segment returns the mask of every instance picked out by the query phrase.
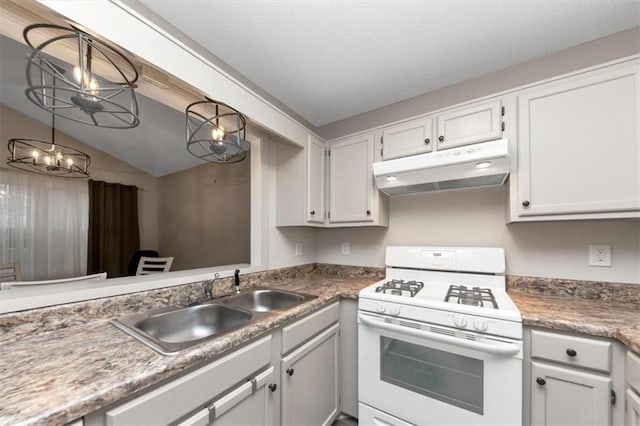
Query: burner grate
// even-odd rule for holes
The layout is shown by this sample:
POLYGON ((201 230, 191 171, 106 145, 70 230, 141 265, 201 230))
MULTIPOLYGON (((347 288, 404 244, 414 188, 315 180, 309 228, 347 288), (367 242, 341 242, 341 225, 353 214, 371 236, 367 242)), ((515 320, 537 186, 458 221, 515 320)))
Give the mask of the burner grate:
POLYGON ((486 307, 498 309, 498 305, 492 292, 489 288, 472 287, 452 285, 449 288, 445 297, 445 302, 457 303, 472 306, 486 307))
POLYGON ((413 281, 408 281, 393 279, 393 280, 386 282, 380 286, 376 287, 376 292, 394 295, 414 297, 424 286, 423 282, 412 280, 413 281))

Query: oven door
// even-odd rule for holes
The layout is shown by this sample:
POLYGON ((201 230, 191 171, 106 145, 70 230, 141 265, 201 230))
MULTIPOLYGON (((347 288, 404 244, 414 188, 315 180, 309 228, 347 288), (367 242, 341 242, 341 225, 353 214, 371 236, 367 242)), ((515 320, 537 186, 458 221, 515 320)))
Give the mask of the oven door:
POLYGON ((359 343, 359 396, 360 402, 417 425, 438 424, 508 425, 522 424, 522 342, 413 321, 372 314, 360 311, 358 319, 359 343))

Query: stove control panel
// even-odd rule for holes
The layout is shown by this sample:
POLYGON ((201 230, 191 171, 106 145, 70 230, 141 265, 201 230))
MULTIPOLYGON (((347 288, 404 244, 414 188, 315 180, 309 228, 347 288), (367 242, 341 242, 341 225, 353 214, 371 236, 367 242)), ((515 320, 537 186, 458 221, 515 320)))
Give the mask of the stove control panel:
POLYGON ((494 321, 489 319, 479 318, 471 316, 467 316, 459 314, 450 314, 450 317, 454 326, 457 328, 473 330, 480 332, 486 332, 489 328, 490 323, 494 321))

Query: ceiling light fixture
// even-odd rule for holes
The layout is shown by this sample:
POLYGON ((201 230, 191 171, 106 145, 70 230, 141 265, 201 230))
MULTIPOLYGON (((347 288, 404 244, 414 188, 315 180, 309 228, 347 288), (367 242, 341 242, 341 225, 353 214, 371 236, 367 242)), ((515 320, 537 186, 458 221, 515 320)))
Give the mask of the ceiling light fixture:
POLYGON ((55 144, 55 115, 52 114, 51 142, 47 142, 33 139, 15 138, 9 140, 8 145, 10 156, 7 162, 8 165, 17 169, 58 177, 77 178, 85 178, 89 177, 88 170, 91 160, 89 155, 77 149, 61 145, 55 144))
POLYGON ((192 155, 205 161, 220 163, 232 163, 241 161, 245 159, 250 148, 250 144, 245 140, 246 132, 246 117, 235 109, 221 102, 206 98, 206 101, 197 101, 188 105, 186 109, 187 150, 192 155))
POLYGON ((476 168, 481 169, 487 168, 491 166, 491 162, 489 161, 485 161, 475 164, 475 166, 476 168))
POLYGON ((28 87, 25 92, 28 99, 38 106, 56 115, 78 122, 99 127, 124 129, 136 127, 139 123, 139 112, 134 90, 139 74, 132 62, 121 52, 103 41, 75 27, 67 27, 50 24, 34 24, 25 28, 23 32, 24 39, 32 49, 27 61, 26 74, 28 87), (72 65, 58 58, 62 52, 73 51, 72 65))

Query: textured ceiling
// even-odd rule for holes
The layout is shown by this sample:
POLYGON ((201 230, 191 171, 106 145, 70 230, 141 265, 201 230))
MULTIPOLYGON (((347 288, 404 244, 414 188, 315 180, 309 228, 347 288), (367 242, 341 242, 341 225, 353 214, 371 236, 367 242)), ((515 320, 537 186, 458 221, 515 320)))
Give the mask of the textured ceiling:
POLYGON ((640 2, 595 0, 453 1, 446 0, 412 1, 371 0, 367 1, 280 1, 139 0, 144 4, 250 80, 316 126, 320 126, 444 87, 559 50, 636 26, 640 24, 640 2))

